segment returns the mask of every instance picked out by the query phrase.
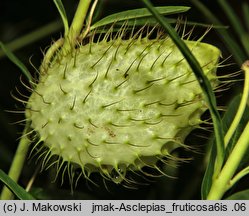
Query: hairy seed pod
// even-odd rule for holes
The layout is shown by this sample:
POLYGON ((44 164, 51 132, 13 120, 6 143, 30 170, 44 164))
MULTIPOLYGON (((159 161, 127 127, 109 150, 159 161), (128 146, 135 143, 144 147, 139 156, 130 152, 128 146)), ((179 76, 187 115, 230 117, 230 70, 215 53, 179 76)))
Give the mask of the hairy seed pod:
MULTIPOLYGON (((82 169, 82 173, 87 177, 93 172, 98 172, 117 183, 126 180, 126 170, 139 171, 145 166, 156 167, 156 162, 161 158, 170 157, 173 150, 179 147, 184 147, 184 140, 191 130, 201 123, 200 117, 207 108, 201 89, 190 67, 174 43, 168 37, 157 39, 150 39, 146 37, 132 37, 125 40, 120 37, 109 40, 105 39, 97 42, 91 42, 72 50, 72 52, 53 61, 46 71, 40 75, 40 79, 33 92, 28 102, 26 110, 26 118, 31 122, 31 126, 39 136, 39 143, 46 147, 47 153, 44 160, 48 160, 54 155, 58 155, 63 161, 82 169)), ((187 45, 199 62, 204 72, 210 81, 213 87, 217 86, 216 70, 220 53, 218 49, 211 45, 195 41, 185 41, 187 45)))

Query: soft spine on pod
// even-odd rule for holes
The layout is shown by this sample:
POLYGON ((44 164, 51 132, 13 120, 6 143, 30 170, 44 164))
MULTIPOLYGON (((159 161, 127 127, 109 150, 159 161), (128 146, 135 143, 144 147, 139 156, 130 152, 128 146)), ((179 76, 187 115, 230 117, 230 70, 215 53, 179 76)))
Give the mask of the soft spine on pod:
MULTIPOLYGON (((168 37, 153 40, 146 37, 133 37, 124 41, 121 36, 114 39, 88 43, 72 50, 72 52, 53 61, 45 73, 41 73, 39 80, 28 102, 26 109, 26 119, 31 122, 31 127, 39 137, 36 146, 42 143, 41 148, 45 148, 44 165, 56 154, 62 163, 66 162, 76 168, 80 167, 84 176, 88 178, 92 172, 99 172, 107 178, 119 183, 124 180, 128 181, 126 177, 126 170, 141 171, 146 166, 157 168, 156 162, 165 158, 172 158, 171 152, 178 147, 186 147, 183 143, 186 136, 203 121, 199 118, 207 108, 200 88, 194 74, 178 49, 168 37)), ((185 41, 199 62, 214 88, 217 86, 216 70, 220 53, 218 49, 211 45, 195 41, 185 41)))

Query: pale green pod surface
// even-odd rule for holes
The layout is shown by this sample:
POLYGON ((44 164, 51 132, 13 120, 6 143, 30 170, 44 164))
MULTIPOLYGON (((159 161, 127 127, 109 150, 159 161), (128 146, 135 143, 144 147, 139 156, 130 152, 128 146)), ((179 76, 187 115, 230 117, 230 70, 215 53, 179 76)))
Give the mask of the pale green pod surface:
MULTIPOLYGON (((31 126, 39 136, 39 144, 41 140, 48 150, 47 159, 53 155, 58 155, 62 160, 81 167, 84 173, 99 172, 111 178, 111 173, 113 169, 124 178, 126 170, 139 170, 146 166, 155 166, 155 162, 160 158, 167 157, 176 148, 183 146, 183 141, 190 131, 201 123, 200 117, 207 108, 201 90, 194 74, 178 49, 169 38, 154 40, 143 38, 122 40, 117 38, 109 41, 104 40, 97 43, 92 42, 76 49, 70 54, 54 61, 46 72, 40 76, 40 80, 30 98, 26 110, 26 118, 31 121, 31 126)), ((199 62, 213 87, 217 86, 216 70, 220 53, 216 47, 201 42, 191 41, 185 41, 199 62)))

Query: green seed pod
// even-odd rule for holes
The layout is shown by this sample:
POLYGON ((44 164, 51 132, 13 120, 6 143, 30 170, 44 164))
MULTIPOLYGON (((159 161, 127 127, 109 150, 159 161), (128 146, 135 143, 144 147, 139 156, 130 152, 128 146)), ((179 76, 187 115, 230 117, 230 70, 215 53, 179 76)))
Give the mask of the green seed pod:
MULTIPOLYGON (((75 167, 80 167, 86 178, 93 172, 99 172, 105 177, 119 183, 126 179, 126 172, 130 170, 135 171, 141 171, 144 166, 157 168, 156 163, 159 159, 170 157, 173 150, 179 147, 186 147, 183 143, 186 136, 197 126, 201 123, 200 117, 207 108, 201 89, 190 67, 174 43, 167 37, 153 40, 146 37, 131 37, 125 40, 120 35, 114 39, 106 39, 96 42, 91 42, 72 50, 70 54, 60 57, 53 61, 45 72, 40 74, 39 80, 28 102, 26 110, 26 117, 31 123, 31 127, 39 136, 39 142, 48 150, 43 161, 47 162, 52 156, 56 155, 63 161, 75 167)), ((211 45, 195 41, 185 41, 187 45, 199 62, 204 72, 214 87, 217 86, 216 70, 220 53, 218 49, 211 45)))

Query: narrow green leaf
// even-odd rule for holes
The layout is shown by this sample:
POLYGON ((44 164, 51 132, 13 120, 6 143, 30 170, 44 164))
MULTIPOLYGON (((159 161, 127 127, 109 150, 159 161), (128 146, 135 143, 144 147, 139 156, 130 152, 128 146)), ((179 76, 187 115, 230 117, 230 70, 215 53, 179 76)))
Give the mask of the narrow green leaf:
POLYGON ((68 21, 65 9, 62 2, 60 1, 62 0, 53 0, 56 6, 58 11, 59 11, 60 14, 64 25, 65 35, 68 35, 69 28, 68 21))
POLYGON ((3 51, 7 56, 16 66, 20 68, 23 73, 30 82, 32 81, 32 77, 26 66, 6 47, 8 46, 5 46, 0 40, 0 46, 3 51))
MULTIPOLYGON (((140 18, 147 18, 152 16, 150 12, 145 8, 139 8, 141 9, 137 9, 129 10, 118 13, 113 14, 106 17, 100 20, 91 26, 91 30, 92 30, 98 27, 103 26, 110 24, 115 23, 119 21, 124 21, 134 19, 138 20, 140 18)), ((166 6, 162 7, 156 7, 159 13, 163 15, 168 15, 180 13, 188 11, 190 8, 191 7, 179 6, 166 6)))
POLYGON ((228 200, 249 200, 249 189, 245 190, 244 190, 236 193, 232 195, 225 199, 228 200))
MULTIPOLYGON (((208 24, 201 23, 189 21, 180 20, 180 19, 169 18, 165 18, 166 21, 171 24, 180 24, 190 26, 197 26, 207 28, 211 27, 215 29, 218 28, 226 29, 228 28, 227 26, 223 26, 208 24)), ((158 23, 156 19, 152 17, 147 17, 149 18, 132 19, 125 21, 125 24, 128 26, 134 26, 134 25, 138 26, 142 26, 146 24, 146 25, 150 26, 154 26, 158 23)), ((124 25, 124 21, 120 21, 115 23, 115 26, 120 26, 124 25)))
POLYGON ((20 186, 15 182, 6 174, 0 169, 0 180, 15 194, 19 199, 24 200, 34 200, 34 197, 32 196, 28 193, 20 186))
POLYGON ((248 56, 249 56, 249 33, 244 32, 246 33, 240 36, 241 43, 243 44, 242 48, 243 47, 248 56))
POLYGON ((243 2, 242 5, 244 19, 247 31, 248 31, 248 35, 249 33, 249 4, 247 2, 243 2))
MULTIPOLYGON (((115 23, 115 26, 112 27, 112 32, 116 32, 120 31, 120 28, 125 25, 127 30, 131 30, 135 27, 133 26, 143 26, 145 25, 150 26, 154 26, 159 23, 158 22, 155 18, 151 17, 148 18, 132 19, 125 21, 120 21, 115 23)), ((186 21, 181 20, 172 18, 165 18, 169 24, 180 24, 190 26, 197 26, 205 28, 209 28, 211 27, 215 29, 216 28, 221 28, 225 29, 229 27, 225 26, 221 26, 209 24, 205 24, 196 22, 186 21)), ((110 26, 100 26, 94 31, 94 35, 96 33, 105 33, 109 31, 110 30, 110 26)))
POLYGON ((243 2, 242 6, 244 19, 246 31, 245 29, 245 35, 244 33, 242 40, 245 42, 242 44, 246 44, 247 45, 243 48, 245 48, 248 55, 249 57, 249 41, 248 43, 249 37, 249 4, 247 2, 243 2))
POLYGON ((212 184, 212 179, 214 171, 215 161, 217 152, 216 154, 215 142, 213 138, 208 144, 210 147, 211 145, 210 155, 208 155, 208 163, 207 168, 204 175, 201 187, 201 198, 204 200, 206 200, 212 184))
POLYGON ((163 16, 161 16, 153 6, 149 0, 140 0, 143 2, 153 15, 167 32, 178 48, 180 50, 192 69, 199 83, 209 108, 213 122, 216 141, 217 156, 216 165, 216 172, 219 172, 223 164, 225 154, 224 143, 224 139, 223 128, 220 116, 218 110, 217 111, 216 99, 210 83, 206 76, 204 75, 201 67, 198 62, 184 42, 177 33, 173 27, 169 24, 167 22, 163 16))
MULTIPOLYGON (((30 122, 26 122, 25 128, 24 129, 23 134, 19 142, 19 144, 17 148, 9 170, 8 175, 14 182, 18 182, 18 180, 21 174, 23 166, 25 162, 28 151, 30 145, 30 141, 26 135, 29 130, 30 126, 30 122)), ((13 195, 11 191, 5 186, 4 186, 2 190, 1 197, 2 199, 6 199, 8 200, 13 198, 13 195)))
MULTIPOLYGON (((13 52, 26 46, 32 44, 32 43, 37 41, 58 31, 58 30, 62 28, 62 22, 61 24, 60 20, 55 20, 28 33, 15 39, 14 40, 7 43, 6 43, 5 47, 6 45, 10 51, 13 52)), ((0 50, 0 58, 1 58, 6 55, 5 54, 4 52, 0 50)))

